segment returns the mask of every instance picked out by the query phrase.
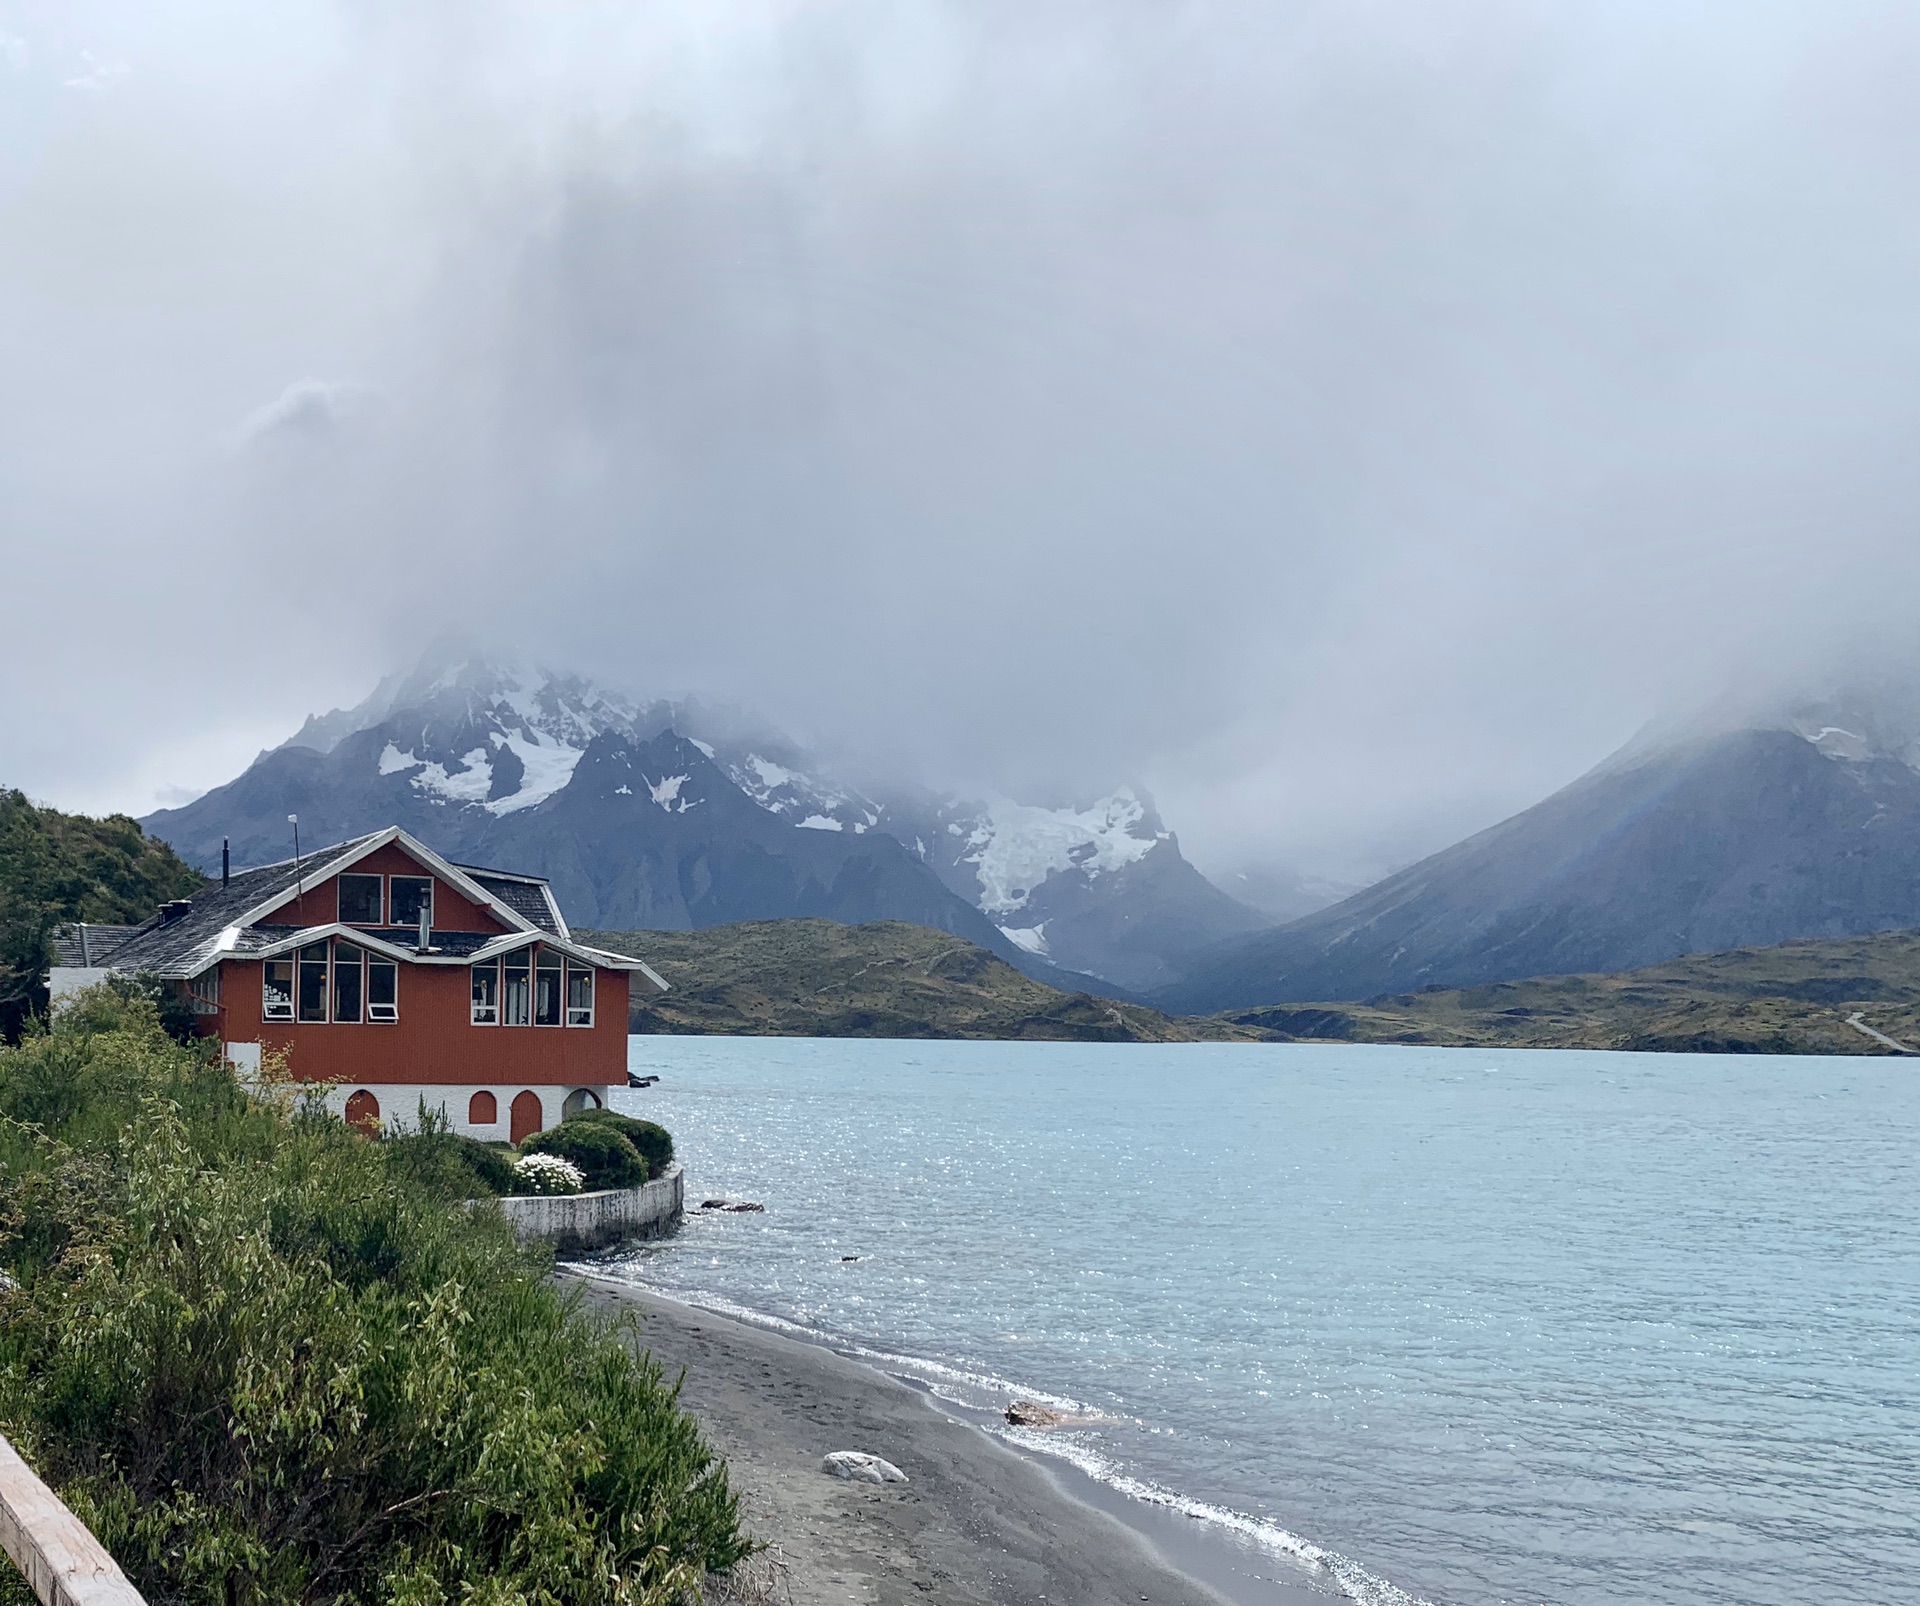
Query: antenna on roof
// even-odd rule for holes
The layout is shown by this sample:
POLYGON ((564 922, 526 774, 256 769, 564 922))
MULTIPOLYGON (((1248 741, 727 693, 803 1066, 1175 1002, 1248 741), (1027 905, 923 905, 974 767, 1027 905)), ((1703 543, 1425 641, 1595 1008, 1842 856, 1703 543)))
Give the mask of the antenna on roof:
POLYGON ((297 912, 302 913, 298 907, 303 900, 302 871, 298 831, 298 813, 290 813, 287 818, 293 829, 296 865, 296 902, 297 912))

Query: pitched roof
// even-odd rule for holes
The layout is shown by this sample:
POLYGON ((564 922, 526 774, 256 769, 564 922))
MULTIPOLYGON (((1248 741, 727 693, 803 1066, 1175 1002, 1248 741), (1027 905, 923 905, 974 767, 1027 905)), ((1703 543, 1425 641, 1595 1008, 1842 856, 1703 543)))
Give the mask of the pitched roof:
POLYGON ((642 959, 575 943, 543 878, 496 870, 480 870, 449 862, 395 826, 291 860, 233 873, 227 884, 201 888, 184 906, 170 905, 113 947, 109 963, 115 971, 148 971, 169 979, 190 979, 225 957, 250 957, 285 949, 327 935, 337 935, 415 962, 459 963, 485 949, 505 951, 541 938, 579 958, 614 968, 641 971, 663 992, 668 986, 642 959), (293 900, 298 891, 334 876, 387 843, 393 843, 457 889, 490 908, 509 929, 499 934, 434 931, 430 953, 417 954, 415 929, 351 927, 329 921, 306 926, 276 923, 272 917, 293 900))
MULTIPOLYGON (((254 924, 245 917, 276 899, 318 879, 320 868, 371 839, 363 836, 296 860, 231 873, 228 883, 199 888, 178 917, 167 921, 164 910, 142 925, 110 956, 113 969, 125 971, 147 970, 163 976, 185 978, 199 973, 216 957, 215 944, 228 927, 254 924)), ((226 951, 241 951, 230 942, 226 951)))
POLYGON ((82 922, 56 928, 52 938, 57 963, 63 967, 94 968, 105 966, 111 954, 142 928, 134 925, 116 925, 82 922))
POLYGON ((570 934, 545 879, 467 865, 457 865, 477 883, 498 900, 540 929, 552 935, 566 937, 570 934))

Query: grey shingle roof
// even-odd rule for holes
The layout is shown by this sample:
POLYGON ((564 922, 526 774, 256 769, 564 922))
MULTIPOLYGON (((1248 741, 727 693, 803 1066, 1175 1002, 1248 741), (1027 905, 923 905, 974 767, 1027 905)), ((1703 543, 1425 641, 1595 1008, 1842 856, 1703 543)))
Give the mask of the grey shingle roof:
POLYGON ((362 837, 321 849, 295 860, 233 873, 227 886, 213 885, 196 890, 185 913, 164 925, 157 914, 111 954, 112 968, 122 971, 150 971, 169 978, 192 975, 204 967, 221 932, 258 904, 294 886, 297 879, 311 881, 320 867, 366 838, 362 837))
POLYGON ((53 935, 55 962, 62 967, 94 968, 106 966, 111 954, 141 928, 137 926, 90 923, 78 923, 58 928, 53 935))
MULTIPOLYGON (((243 956, 264 951, 296 935, 303 926, 266 922, 240 929, 221 946, 221 937, 255 908, 294 887, 297 878, 310 883, 344 853, 370 840, 364 836, 320 849, 300 859, 233 873, 227 885, 201 888, 172 919, 155 918, 136 928, 124 928, 124 940, 115 942, 109 963, 119 971, 150 971, 164 977, 183 978, 198 974, 221 953, 243 956)), ((455 865, 491 897, 548 936, 565 941, 568 936, 544 881, 510 872, 455 865)), ((434 953, 458 958, 480 949, 498 934, 434 931, 434 953)), ((409 928, 367 928, 367 935, 404 948, 413 948, 418 930, 409 928)), ((333 925, 330 915, 311 924, 333 925)))
POLYGON ((532 879, 465 865, 457 866, 500 902, 548 934, 556 936, 564 935, 558 922, 544 882, 532 879))

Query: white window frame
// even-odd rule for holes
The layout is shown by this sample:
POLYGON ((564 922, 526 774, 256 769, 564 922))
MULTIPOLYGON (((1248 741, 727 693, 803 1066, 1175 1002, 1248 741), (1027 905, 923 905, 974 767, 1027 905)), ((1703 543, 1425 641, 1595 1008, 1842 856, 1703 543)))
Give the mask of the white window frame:
POLYGON ((469 966, 470 990, 470 1024, 476 1026, 496 1026, 500 1024, 503 1004, 503 984, 502 969, 499 960, 495 960, 469 966), (484 1006, 474 999, 472 993, 472 983, 475 973, 483 970, 491 972, 493 979, 493 1002, 491 1006, 484 1006))
POLYGON ((535 1027, 564 1027, 566 1020, 566 960, 558 951, 542 947, 533 950, 532 983, 530 1002, 530 1020, 535 1027), (543 968, 558 971, 558 992, 554 1019, 545 1023, 540 1020, 540 976, 543 968), (550 954, 553 962, 543 967, 541 960, 550 954))
MULTIPOLYGON (((426 896, 427 900, 428 926, 432 930, 437 892, 437 878, 430 874, 404 876, 395 874, 387 877, 386 896, 386 911, 390 922, 397 925, 402 923, 395 920, 393 907, 394 883, 400 881, 425 881, 427 885, 426 896)), ((410 930, 418 925, 417 914, 415 919, 404 923, 410 930)))
POLYGON ((295 973, 295 989, 294 996, 296 1024, 331 1024, 333 972, 331 938, 321 938, 317 942, 305 944, 294 951, 295 973), (320 964, 324 971, 321 1015, 316 1019, 306 1019, 300 1015, 300 1003, 303 969, 310 964, 320 964), (321 960, 307 959, 306 952, 311 947, 322 947, 326 956, 321 960))
POLYGON ((367 950, 365 963, 364 1005, 366 1013, 365 1018, 369 1024, 393 1024, 398 1022, 398 987, 399 963, 391 959, 367 950), (384 967, 392 970, 394 977, 394 1000, 392 1004, 375 1003, 372 998, 372 979, 375 967, 384 967))
POLYGON ((386 924, 385 915, 388 909, 386 876, 374 873, 348 870, 336 877, 336 912, 340 924, 358 927, 370 925, 377 928, 386 924), (380 884, 376 900, 376 918, 370 922, 346 919, 340 905, 339 890, 341 882, 350 877, 361 880, 375 880, 380 884))
POLYGON ((366 1019, 366 971, 367 949, 335 936, 329 943, 329 985, 328 994, 329 1022, 339 1024, 364 1024, 366 1019), (343 1018, 339 1012, 340 1001, 338 991, 340 977, 344 969, 357 969, 359 973, 359 1013, 351 1018, 343 1018), (343 963, 340 953, 341 947, 351 947, 359 957, 354 961, 343 963))
POLYGON ((533 1024, 535 971, 531 949, 520 949, 506 954, 501 961, 501 985, 499 998, 500 1024, 510 1027, 529 1027, 533 1024), (514 1020, 508 1015, 510 994, 507 976, 507 967, 524 966, 524 1019, 514 1020))
POLYGON ((568 958, 564 965, 562 1006, 564 1024, 569 1027, 593 1028, 594 1023, 595 1001, 597 992, 596 967, 568 958), (575 1009, 573 1002, 573 976, 582 973, 586 975, 588 1004, 584 1010, 575 1009))
POLYGON ((197 1015, 215 1015, 220 1012, 221 998, 221 966, 217 964, 188 981, 188 993, 193 1012, 197 1015))
POLYGON ((293 1023, 296 1021, 296 1009, 298 978, 298 959, 291 954, 282 959, 262 960, 262 1021, 293 1023), (268 991, 268 967, 274 964, 285 964, 288 972, 288 986, 284 1004, 274 1004, 268 991))

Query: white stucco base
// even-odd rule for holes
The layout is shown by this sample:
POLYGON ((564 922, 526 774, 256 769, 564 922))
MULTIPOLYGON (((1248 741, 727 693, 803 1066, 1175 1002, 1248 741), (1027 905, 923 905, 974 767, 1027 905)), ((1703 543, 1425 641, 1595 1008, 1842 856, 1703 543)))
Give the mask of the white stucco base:
MULTIPOLYGON (((325 1103, 330 1111, 344 1118, 347 1100, 363 1088, 377 1099, 383 1129, 409 1131, 417 1127, 421 1105, 444 1112, 452 1132, 481 1139, 507 1141, 510 1135, 512 1101, 521 1093, 529 1090, 541 1100, 541 1130, 559 1123, 563 1117, 563 1103, 575 1087, 496 1084, 433 1085, 368 1083, 339 1085, 328 1092, 325 1103), (498 1118, 492 1123, 471 1123, 467 1118, 471 1098, 480 1091, 493 1094, 498 1118)), ((613 1088, 586 1084, 583 1088, 605 1107, 613 1088)))

